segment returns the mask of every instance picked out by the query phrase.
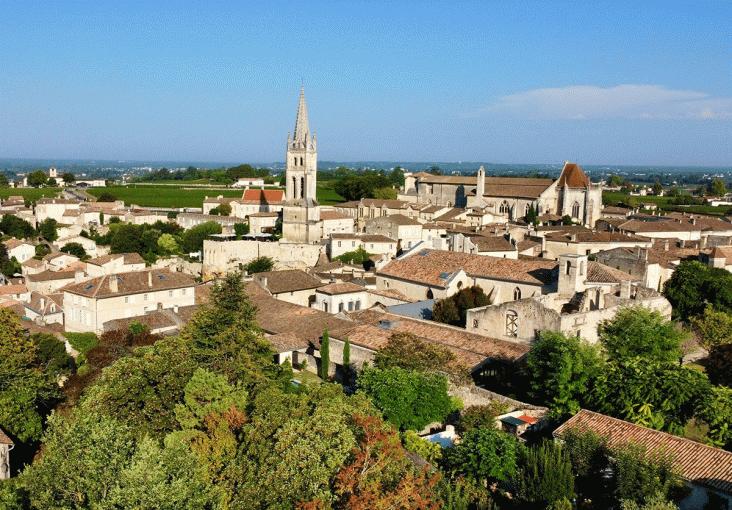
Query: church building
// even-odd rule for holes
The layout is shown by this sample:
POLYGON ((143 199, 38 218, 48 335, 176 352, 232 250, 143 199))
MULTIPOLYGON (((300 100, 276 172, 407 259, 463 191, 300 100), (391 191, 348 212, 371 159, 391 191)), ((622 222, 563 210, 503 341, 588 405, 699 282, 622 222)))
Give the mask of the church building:
POLYGON ((307 107, 303 88, 301 88, 294 132, 292 136, 288 134, 286 153, 285 189, 285 203, 283 207, 283 241, 297 243, 318 243, 322 237, 323 227, 320 216, 320 207, 316 197, 317 167, 317 140, 315 134, 310 133, 307 107))

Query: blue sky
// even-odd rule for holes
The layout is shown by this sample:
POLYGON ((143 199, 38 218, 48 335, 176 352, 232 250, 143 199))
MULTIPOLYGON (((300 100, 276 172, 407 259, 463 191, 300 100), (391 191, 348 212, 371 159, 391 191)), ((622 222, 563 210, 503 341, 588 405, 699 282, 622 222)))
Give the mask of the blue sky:
POLYGON ((732 1, 599 2, 410 2, 307 1, 293 2, 7 2, 0 0, 0 157, 240 161, 281 161, 287 132, 293 128, 298 88, 304 81, 312 127, 318 134, 321 160, 484 161, 500 163, 555 163, 568 159, 590 164, 732 165, 732 1))

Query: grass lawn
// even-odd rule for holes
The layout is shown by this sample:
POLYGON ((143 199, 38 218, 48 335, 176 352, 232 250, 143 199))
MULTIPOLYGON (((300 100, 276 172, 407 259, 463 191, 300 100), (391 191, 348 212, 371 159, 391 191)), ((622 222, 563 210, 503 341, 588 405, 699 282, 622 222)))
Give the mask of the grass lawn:
POLYGON ((82 355, 86 354, 91 349, 98 345, 99 340, 95 333, 91 332, 83 333, 66 332, 62 334, 68 340, 72 347, 82 355))
POLYGON ((334 191, 333 187, 336 181, 321 181, 317 183, 317 199, 321 205, 331 205, 344 202, 346 199, 334 191))
POLYGON ((206 196, 213 197, 221 195, 227 197, 241 197, 243 191, 230 189, 209 189, 203 188, 189 189, 168 185, 132 185, 125 186, 111 186, 103 188, 89 188, 87 192, 97 197, 104 193, 110 193, 127 205, 135 204, 140 206, 155 207, 201 207, 206 196))
POLYGON ((300 381, 304 385, 318 385, 322 383, 322 380, 315 374, 307 370, 293 370, 293 379, 300 381))
POLYGON ((720 215, 729 214, 732 208, 728 207, 715 207, 707 205, 675 205, 670 203, 671 197, 661 196, 631 196, 625 193, 619 192, 603 192, 603 204, 608 205, 614 205, 621 203, 628 205, 638 206, 642 203, 655 203, 660 210, 684 212, 702 214, 720 215))
POLYGON ((11 196, 22 196, 25 200, 35 201, 44 197, 49 198, 56 197, 61 188, 49 187, 47 188, 0 188, 0 199, 5 199, 11 196))

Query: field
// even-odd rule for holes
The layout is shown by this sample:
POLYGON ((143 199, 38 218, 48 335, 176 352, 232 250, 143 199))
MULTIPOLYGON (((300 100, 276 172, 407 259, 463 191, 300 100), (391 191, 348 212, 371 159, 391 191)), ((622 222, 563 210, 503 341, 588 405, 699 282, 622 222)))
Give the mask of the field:
POLYGON ((60 188, 0 188, 0 199, 5 199, 11 196, 20 196, 29 201, 35 201, 41 198, 48 197, 56 197, 60 190, 60 188))
POLYGON ((670 203, 671 197, 661 196, 631 196, 625 193, 619 192, 603 192, 603 204, 608 205, 615 205, 619 203, 634 206, 638 206, 642 203, 656 203, 659 209, 667 211, 676 211, 703 214, 721 215, 728 214, 732 208, 724 207, 714 207, 707 205, 675 205, 670 203))
MULTIPOLYGON (((174 185, 170 184, 133 184, 125 186, 111 186, 104 188, 91 188, 86 191, 97 197, 106 192, 110 193, 127 205, 133 204, 148 207, 201 207, 206 196, 213 197, 221 195, 225 197, 241 197, 243 190, 236 189, 187 188, 185 184, 174 185)), ((321 205, 327 205, 342 202, 343 198, 334 191, 331 182, 318 183, 317 194, 321 205)))

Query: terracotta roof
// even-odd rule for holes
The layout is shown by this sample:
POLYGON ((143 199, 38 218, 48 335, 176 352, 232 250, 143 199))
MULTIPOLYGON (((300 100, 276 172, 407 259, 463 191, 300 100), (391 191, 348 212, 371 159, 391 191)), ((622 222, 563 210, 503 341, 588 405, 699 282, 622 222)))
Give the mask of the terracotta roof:
POLYGON ((23 245, 27 245, 34 246, 33 244, 27 241, 21 240, 19 240, 15 238, 11 238, 3 242, 8 250, 11 250, 18 247, 23 245))
POLYGON ((674 464, 683 478, 691 482, 728 493, 732 493, 732 452, 708 446, 697 442, 590 411, 582 409, 553 432, 555 437, 560 437, 569 429, 589 430, 606 438, 611 448, 630 443, 639 445, 649 452, 660 451, 671 455, 674 464))
MULTIPOLYGON (((699 225, 692 225, 689 223, 685 224, 672 220, 650 221, 643 221, 635 219, 631 219, 622 223, 618 226, 619 229, 631 232, 647 232, 651 233, 656 232, 678 232, 701 231, 703 226, 699 225)), ((730 228, 732 231, 732 226, 730 228)))
POLYGON ((49 281, 69 279, 74 279, 76 272, 74 271, 54 271, 47 270, 34 274, 30 274, 26 276, 27 280, 32 282, 49 281))
POLYGON ((631 213, 631 209, 623 207, 615 206, 606 206, 600 211, 604 214, 622 214, 626 215, 631 213))
POLYGON ((14 444, 13 442, 1 428, 0 429, 0 444, 12 445, 14 444))
POLYGON ((278 217, 280 213, 274 212, 258 212, 256 213, 252 213, 247 216, 251 217, 278 217))
POLYGON ((348 219, 352 219, 353 217, 349 215, 341 213, 337 211, 320 211, 320 220, 331 220, 348 219))
POLYGON ((29 292, 25 284, 12 284, 10 285, 0 285, 0 295, 6 295, 23 294, 29 292))
POLYGON ((33 268, 42 267, 45 263, 41 260, 33 258, 27 260, 20 265, 33 268))
POLYGON ((575 163, 566 162, 561 173, 557 186, 562 187, 567 186, 571 188, 585 188, 590 185, 590 181, 588 177, 579 165, 575 163))
POLYGON ((466 210, 462 208, 452 208, 447 211, 438 217, 434 218, 434 221, 456 221, 456 218, 466 213, 466 210))
POLYGON ((435 213, 444 209, 445 209, 445 206, 435 205, 430 205, 420 210, 420 213, 426 213, 430 214, 431 213, 435 213))
POLYGON ((709 258, 723 258, 729 260, 727 261, 732 261, 732 246, 717 246, 713 248, 709 258))
POLYGON ((480 252, 510 251, 516 250, 516 247, 508 240, 502 236, 475 236, 470 239, 478 248, 480 252))
POLYGON ((398 225, 420 225, 422 224, 418 221, 401 214, 394 214, 396 215, 384 216, 380 217, 369 220, 369 222, 374 222, 378 223, 387 222, 392 223, 398 225))
POLYGON ((320 279, 313 276, 304 271, 303 270, 287 270, 256 273, 253 277, 273 294, 311 289, 324 286, 320 279), (266 278, 266 285, 263 283, 266 278))
POLYGON ((540 260, 519 260, 500 258, 483 255, 446 251, 424 249, 417 253, 401 259, 394 260, 381 269, 377 274, 444 288, 452 275, 463 269, 470 276, 540 285, 548 284, 556 280, 554 270, 557 266, 556 261, 540 260))
POLYGON ((346 326, 343 330, 333 330, 332 335, 338 338, 347 336, 352 343, 358 344, 373 350, 378 350, 384 347, 393 333, 402 332, 412 333, 423 340, 447 347, 453 352, 461 363, 468 368, 472 368, 480 364, 487 358, 509 362, 513 362, 524 356, 530 350, 528 345, 515 342, 506 341, 469 333, 462 328, 429 321, 415 319, 373 309, 348 313, 348 316, 361 325, 346 326))
POLYGON ((367 243, 396 243, 397 241, 386 236, 378 234, 362 234, 359 238, 362 242, 367 243))
POLYGON ((520 241, 517 244, 517 250, 520 251, 526 251, 526 250, 534 248, 538 246, 542 246, 540 242, 529 239, 524 239, 526 240, 520 241))
POLYGON ((373 295, 386 297, 410 303, 412 302, 416 302, 417 300, 409 297, 399 291, 395 289, 368 289, 368 292, 373 295))
POLYGON ((622 271, 594 261, 589 261, 587 271, 586 282, 599 283, 619 283, 623 281, 637 281, 637 278, 632 277, 631 275, 622 271))
POLYGON ((648 243, 649 239, 643 237, 616 232, 609 232, 605 231, 595 232, 588 232, 587 231, 573 233, 569 232, 550 232, 545 235, 546 240, 567 243, 606 243, 610 242, 617 243, 648 243))
POLYGON ((272 189, 250 189, 244 191, 242 195, 242 203, 247 204, 279 204, 283 203, 285 197, 284 190, 272 189))
POLYGON ((553 183, 553 179, 535 178, 525 178, 517 177, 513 178, 507 177, 486 177, 485 190, 484 196, 494 197, 499 198, 503 197, 512 198, 537 198, 553 183))
POLYGON ((351 293, 358 292, 366 292, 367 290, 365 287, 347 282, 342 283, 332 283, 318 288, 316 292, 331 295, 335 295, 351 293))
POLYGON ((427 174, 419 176, 419 182, 424 183, 442 184, 463 185, 476 185, 477 181, 477 176, 464 176, 460 175, 456 176, 450 175, 439 175, 427 174))
POLYGON ((143 258, 139 254, 135 252, 127 253, 110 254, 98 257, 87 260, 87 264, 91 264, 101 266, 108 263, 113 260, 120 258, 123 258, 123 264, 144 264, 145 262, 143 258))
POLYGON ((266 339, 270 344, 275 352, 280 353, 304 349, 308 347, 309 343, 305 340, 290 332, 283 333, 277 334, 267 337, 266 339))
POLYGON ((417 204, 410 202, 394 199, 382 199, 364 198, 359 201, 355 204, 361 204, 368 207, 372 206, 380 208, 395 209, 399 209, 418 208, 417 204))
POLYGON ((102 298, 130 294, 190 287, 195 287, 195 280, 186 274, 165 269, 151 269, 151 270, 120 273, 116 275, 107 275, 91 279, 87 281, 66 286, 63 290, 75 294, 96 298, 102 298), (116 279, 118 292, 113 292, 110 288, 110 279, 116 279))
POLYGON ((48 295, 35 291, 31 292, 30 301, 24 304, 26 307, 41 315, 48 313, 60 313, 64 311, 62 309, 63 305, 63 294, 61 293, 48 294, 48 295), (49 308, 52 303, 56 305, 57 308, 55 312, 50 312, 49 308), (41 306, 41 300, 44 299, 44 306, 41 306))
POLYGON ((351 322, 314 308, 305 307, 276 299, 270 295, 257 282, 248 282, 247 287, 247 293, 251 301, 257 308, 257 322, 264 331, 271 334, 290 333, 300 339, 317 345, 325 328, 332 331, 351 324, 351 322))

